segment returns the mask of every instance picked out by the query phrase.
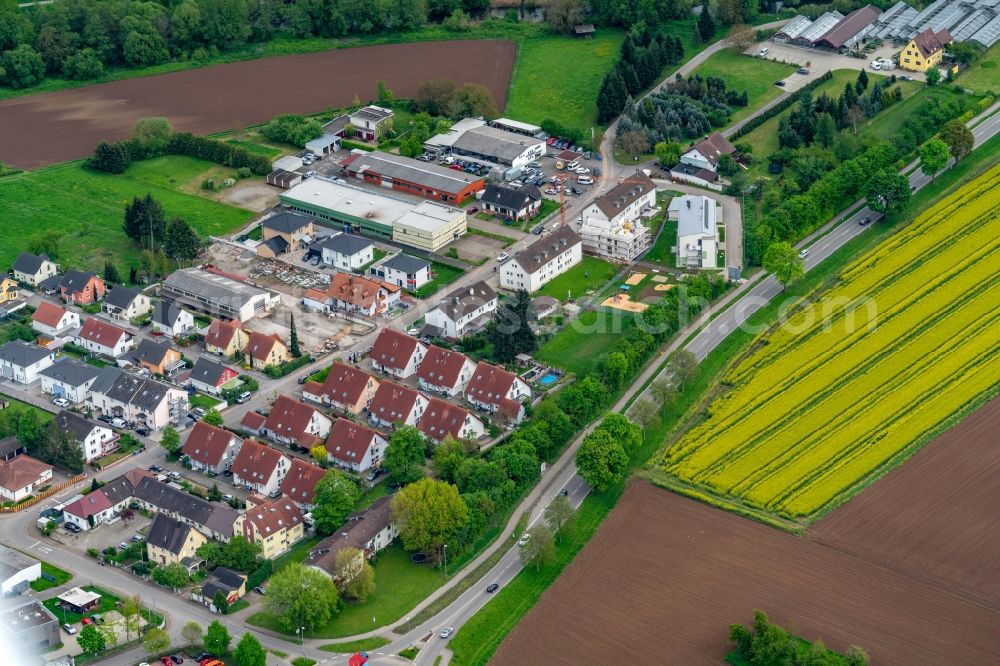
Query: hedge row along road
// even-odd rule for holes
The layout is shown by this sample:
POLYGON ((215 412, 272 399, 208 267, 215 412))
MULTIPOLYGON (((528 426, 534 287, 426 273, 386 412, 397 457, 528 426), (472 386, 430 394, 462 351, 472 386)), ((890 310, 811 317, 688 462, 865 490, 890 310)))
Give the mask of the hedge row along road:
POLYGON ((356 95, 362 100, 375 99, 377 82, 382 79, 398 98, 412 97, 424 81, 444 77, 463 83, 481 83, 490 90, 499 109, 505 105, 516 52, 516 42, 504 40, 469 40, 391 44, 260 59, 114 82, 0 101, 0 162, 21 168, 30 169, 89 156, 100 141, 126 138, 137 119, 148 117, 166 117, 176 130, 207 134, 260 124, 281 113, 316 113, 328 109, 349 106, 356 95))

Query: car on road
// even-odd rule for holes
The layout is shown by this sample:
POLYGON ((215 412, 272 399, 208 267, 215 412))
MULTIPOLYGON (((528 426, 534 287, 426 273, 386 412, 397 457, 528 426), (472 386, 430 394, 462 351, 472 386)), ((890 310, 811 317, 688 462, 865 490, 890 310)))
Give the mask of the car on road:
POLYGON ((151 430, 145 427, 139 427, 135 429, 136 434, 143 437, 149 437, 151 434, 151 430))
POLYGON ((870 217, 867 216, 860 220, 859 225, 861 226, 865 226, 869 225, 872 221, 870 217))
POLYGON ((509 257, 509 255, 507 252, 503 252, 498 255, 497 260, 498 262, 502 262, 506 261, 509 257))
POLYGON ((495 592, 499 589, 499 584, 495 583, 492 583, 494 584, 490 584, 486 589, 486 592, 491 594, 495 592))
POLYGON ((523 533, 518 541, 518 546, 523 546, 527 544, 531 537, 530 533, 526 532, 523 533))
POLYGON ((810 251, 808 248, 806 248, 801 250, 798 254, 799 258, 803 258, 803 259, 809 255, 810 251))
POLYGON ((163 471, 163 468, 160 466, 155 464, 150 466, 149 466, 148 470, 151 472, 155 473, 159 473, 163 471))
POLYGON ((567 488, 563 488, 559 491, 558 495, 564 497, 568 497, 568 490, 567 488))
POLYGON ((801 75, 808 75, 810 72, 810 70, 806 68, 800 68, 796 70, 796 74, 797 73, 801 75))
POLYGON ((453 627, 446 627, 441 630, 440 634, 439 634, 441 638, 449 638, 455 631, 453 627))
POLYGON ((265 595, 266 593, 265 589, 259 586, 257 586, 253 588, 254 592, 255 592, 260 595, 265 595))
POLYGON ((61 625, 63 630, 67 632, 68 634, 73 635, 77 633, 77 631, 70 623, 65 623, 61 625))
POLYGON ((774 85, 780 87, 785 87, 785 81, 781 80, 777 80, 779 81, 775 81, 774 85))
POLYGON ((70 402, 66 399, 61 397, 55 397, 52 402, 57 406, 63 408, 67 408, 70 406, 70 402))

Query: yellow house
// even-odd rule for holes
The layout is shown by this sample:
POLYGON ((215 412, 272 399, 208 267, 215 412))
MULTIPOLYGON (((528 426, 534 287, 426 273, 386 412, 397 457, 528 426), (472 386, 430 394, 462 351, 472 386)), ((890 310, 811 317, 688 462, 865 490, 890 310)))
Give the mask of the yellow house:
POLYGON ((246 501, 246 512, 238 516, 234 526, 234 534, 241 534, 250 542, 260 544, 263 558, 272 559, 281 555, 304 536, 304 526, 302 510, 291 500, 284 498, 269 500, 251 494, 246 501))
POLYGON ((277 334, 265 334, 257 332, 252 332, 244 350, 244 363, 255 369, 262 370, 268 366, 280 365, 282 363, 290 361, 292 357, 287 347, 277 334))
POLYGON ((229 357, 242 352, 248 341, 249 336, 242 326, 239 320, 224 321, 220 320, 214 320, 208 329, 205 339, 206 352, 229 357))
POLYGON ((206 537, 189 525, 180 522, 163 513, 157 513, 154 518, 149 531, 146 544, 149 561, 154 562, 160 565, 181 564, 187 558, 195 558, 197 548, 207 541, 206 537))
POLYGON ((912 71, 925 72, 938 65, 942 59, 946 45, 954 41, 947 29, 936 32, 931 29, 927 29, 914 37, 905 47, 900 54, 899 59, 900 68, 912 71))
POLYGON ((0 283, 0 304, 10 302, 16 300, 19 296, 19 287, 17 282, 11 278, 5 276, 0 283))

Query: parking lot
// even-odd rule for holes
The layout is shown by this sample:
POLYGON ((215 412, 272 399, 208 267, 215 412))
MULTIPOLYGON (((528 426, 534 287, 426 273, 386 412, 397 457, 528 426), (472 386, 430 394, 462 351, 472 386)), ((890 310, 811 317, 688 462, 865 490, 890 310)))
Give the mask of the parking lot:
POLYGON ((897 69, 886 71, 872 69, 870 65, 875 59, 891 59, 901 51, 899 47, 887 42, 867 54, 865 58, 856 58, 832 52, 765 41, 758 43, 747 53, 759 54, 761 49, 768 48, 767 59, 793 64, 808 69, 808 74, 793 73, 784 79, 783 89, 788 92, 792 92, 829 71, 844 69, 865 70, 870 74, 908 76, 915 80, 924 81, 924 74, 897 69))

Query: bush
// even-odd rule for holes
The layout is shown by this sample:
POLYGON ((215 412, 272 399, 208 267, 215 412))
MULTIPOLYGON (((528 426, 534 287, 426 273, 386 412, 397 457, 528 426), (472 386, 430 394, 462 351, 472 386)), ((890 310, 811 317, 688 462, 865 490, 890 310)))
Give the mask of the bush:
POLYGON ((297 369, 311 362, 311 357, 307 355, 303 355, 290 361, 277 366, 266 366, 263 371, 269 378, 277 379, 285 376, 297 369))
POLYGON ((99 58, 94 50, 90 48, 84 48, 69 56, 63 62, 62 69, 63 73, 67 78, 75 80, 83 80, 97 78, 104 74, 104 65, 99 58))
POLYGON ((271 560, 263 560, 260 566, 248 576, 246 586, 249 589, 259 586, 270 576, 273 570, 273 566, 271 560))
POLYGON ((269 121, 262 130, 262 134, 271 141, 279 142, 301 147, 307 142, 318 137, 322 134, 322 126, 318 121, 295 114, 282 114, 269 121))
POLYGON ((87 554, 92 557, 96 559, 99 555, 100 554, 98 550, 98 549, 92 547, 87 549, 87 554))
POLYGON ((251 170, 247 167, 242 167, 237 170, 237 174, 238 178, 243 179, 249 178, 252 174, 251 170))

